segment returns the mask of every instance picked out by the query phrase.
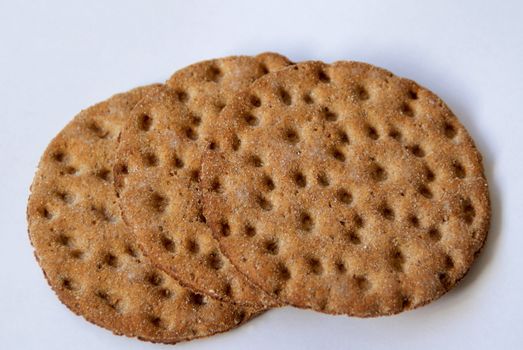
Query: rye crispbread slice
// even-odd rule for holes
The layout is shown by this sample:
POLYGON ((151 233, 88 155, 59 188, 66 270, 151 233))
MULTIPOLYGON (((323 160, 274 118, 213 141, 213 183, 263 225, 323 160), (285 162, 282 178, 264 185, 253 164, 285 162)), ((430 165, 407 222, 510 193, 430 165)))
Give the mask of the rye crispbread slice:
POLYGON ((171 343, 207 336, 232 329, 258 313, 260 309, 241 307, 211 299, 186 289, 173 279, 146 262, 120 215, 112 182, 117 137, 132 108, 143 96, 156 90, 159 86, 152 85, 117 95, 81 112, 52 140, 42 157, 32 185, 27 212, 30 238, 35 250, 35 255, 48 282, 59 298, 69 309, 93 323, 119 334, 154 342, 171 343))
POLYGON ((204 214, 225 256, 255 284, 283 302, 328 313, 361 316, 389 315, 423 305, 437 298, 453 287, 467 272, 486 239, 490 217, 489 196, 480 156, 468 133, 451 111, 436 95, 412 81, 397 77, 387 71, 364 63, 338 62, 330 65, 319 62, 306 62, 263 76, 224 109, 211 137, 219 151, 207 152, 202 165, 202 178, 204 214))
POLYGON ((201 153, 207 149, 212 149, 216 146, 207 136, 214 125, 218 123, 217 116, 226 104, 234 100, 236 94, 262 75, 291 64, 286 58, 277 54, 265 53, 254 57, 236 56, 200 62, 176 72, 156 94, 151 94, 137 105, 130 121, 122 133, 118 152, 117 187, 120 194, 120 204, 126 220, 133 228, 138 244, 154 264, 189 288, 212 297, 238 304, 276 306, 275 302, 264 292, 254 286, 228 262, 220 252, 202 215, 198 187, 201 153), (126 170, 119 173, 118 168, 126 170))

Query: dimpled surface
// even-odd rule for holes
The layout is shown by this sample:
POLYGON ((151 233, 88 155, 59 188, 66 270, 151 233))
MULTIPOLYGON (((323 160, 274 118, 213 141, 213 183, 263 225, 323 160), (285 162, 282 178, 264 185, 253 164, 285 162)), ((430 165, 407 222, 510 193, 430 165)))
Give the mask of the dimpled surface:
POLYGON ((234 100, 237 93, 246 88, 258 77, 290 64, 287 59, 277 54, 265 53, 254 57, 238 56, 200 62, 176 72, 166 84, 170 87, 141 101, 133 113, 133 118, 122 134, 119 151, 119 162, 128 169, 125 174, 117 173, 121 206, 126 220, 133 226, 137 241, 156 266, 175 277, 183 284, 201 293, 227 301, 248 305, 275 305, 266 293, 253 286, 243 275, 238 272, 220 252, 202 215, 198 187, 201 152, 218 146, 207 136, 214 125, 219 123, 217 116, 224 106, 234 100), (165 205, 160 214, 156 207, 152 205, 150 196, 161 198, 165 205))
POLYGON ((146 262, 120 215, 112 182, 116 141, 121 128, 133 106, 146 94, 155 90, 158 86, 148 86, 115 96, 83 111, 60 132, 49 145, 42 157, 32 185, 28 208, 29 234, 38 260, 50 285, 64 304, 74 312, 92 322, 116 333, 155 342, 173 343, 225 331, 235 327, 258 312, 251 308, 243 308, 220 302, 192 292, 146 262))
POLYGON ((467 272, 486 238, 490 215, 488 191, 480 156, 467 132, 454 115, 436 95, 409 80, 399 78, 382 69, 358 62, 338 62, 330 65, 319 62, 305 62, 267 75, 257 81, 220 114, 221 123, 214 134, 221 151, 206 153, 202 166, 202 181, 204 214, 223 252, 239 270, 259 286, 284 302, 328 313, 356 315, 365 317, 392 314, 428 303, 452 288, 467 272))

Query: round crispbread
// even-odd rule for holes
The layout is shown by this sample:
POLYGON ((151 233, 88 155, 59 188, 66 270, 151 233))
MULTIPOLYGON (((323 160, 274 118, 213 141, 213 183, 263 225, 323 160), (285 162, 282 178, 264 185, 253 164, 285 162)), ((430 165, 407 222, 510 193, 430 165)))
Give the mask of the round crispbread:
POLYGON ((239 92, 246 88, 259 77, 290 64, 286 58, 277 54, 265 53, 254 57, 236 56, 200 62, 176 72, 156 94, 151 94, 136 106, 133 116, 120 137, 116 183, 125 220, 132 226, 138 243, 143 251, 155 265, 191 289, 222 300, 245 305, 257 305, 274 306, 278 305, 266 293, 252 285, 220 252, 202 215, 198 187, 201 154, 204 150, 216 147, 213 140, 206 138, 213 126, 219 123, 217 116, 226 104, 231 103, 239 92), (162 210, 159 214, 156 205, 160 206, 162 210))
POLYGON ((207 152, 202 165, 202 179, 204 214, 223 252, 237 268, 258 286, 283 302, 328 313, 361 316, 389 315, 420 306, 434 300, 453 287, 467 272, 486 239, 490 216, 489 195, 480 155, 468 133, 451 111, 436 95, 412 81, 397 77, 385 70, 364 63, 342 62, 332 64, 305 62, 261 77, 224 109, 211 137, 219 151, 207 152))
POLYGON ((245 308, 211 299, 182 287, 179 283, 145 261, 130 232, 120 216, 112 180, 117 138, 122 126, 128 118, 131 109, 143 96, 159 89, 160 85, 153 85, 117 95, 81 112, 52 140, 42 157, 32 185, 27 212, 30 238, 35 250, 35 255, 50 285, 62 302, 75 313, 94 323, 115 333, 154 342, 172 343, 210 335, 234 328, 258 313, 261 309, 245 308))

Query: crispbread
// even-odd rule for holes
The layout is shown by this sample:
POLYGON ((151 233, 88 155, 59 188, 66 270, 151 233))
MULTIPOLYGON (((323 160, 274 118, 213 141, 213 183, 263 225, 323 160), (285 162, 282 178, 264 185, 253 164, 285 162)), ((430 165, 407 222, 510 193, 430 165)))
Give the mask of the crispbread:
POLYGON ((480 156, 467 132, 447 106, 434 94, 410 80, 399 78, 387 71, 364 63, 338 62, 330 65, 319 62, 305 62, 267 75, 261 78, 223 110, 211 136, 220 152, 208 152, 203 159, 201 177, 203 193, 204 214, 223 252, 239 270, 260 287, 283 302, 328 313, 370 316, 393 314, 425 304, 437 298, 454 286, 466 273, 486 240, 490 216, 488 191, 480 156))
POLYGON ((160 88, 156 94, 151 94, 137 105, 131 119, 121 135, 118 154, 117 183, 124 218, 134 230, 137 241, 144 252, 154 264, 192 289, 219 299, 247 305, 276 305, 263 291, 256 288, 227 261, 220 252, 202 215, 198 187, 201 152, 206 149, 216 150, 215 142, 207 137, 214 124, 219 124, 217 116, 223 107, 234 99, 236 94, 262 75, 290 64, 286 58, 271 52, 252 57, 238 56, 199 62, 176 72, 167 83, 168 87, 160 88), (155 202, 162 202, 161 208, 156 207, 155 202))
POLYGON ((80 113, 52 141, 43 155, 33 182, 27 211, 30 237, 37 258, 49 283, 60 299, 68 308, 92 322, 116 333, 154 342, 174 343, 229 330, 258 313, 260 309, 244 308, 204 297, 185 288, 159 270, 146 263, 120 216, 112 183, 116 139, 131 109, 143 96, 160 87, 153 85, 117 95, 80 113))

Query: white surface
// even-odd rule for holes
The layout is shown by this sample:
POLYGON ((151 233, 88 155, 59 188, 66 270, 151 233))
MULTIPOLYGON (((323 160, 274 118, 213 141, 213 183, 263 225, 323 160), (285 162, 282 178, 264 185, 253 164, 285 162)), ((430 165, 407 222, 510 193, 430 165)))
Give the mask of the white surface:
POLYGON ((237 330, 223 335, 179 345, 178 349, 342 349, 383 349, 387 348, 462 349, 523 348, 523 175, 523 68, 523 5, 515 1, 488 6, 485 1, 407 1, 403 2, 373 1, 260 1, 249 3, 243 1, 121 1, 1 1, 0 6, 0 172, 1 176, 0 215, 2 226, 0 249, 0 349, 162 349, 167 347, 114 336, 74 315, 61 305, 47 285, 33 257, 26 231, 25 210, 29 187, 38 159, 49 141, 78 111, 117 92, 147 83, 164 80, 175 70, 195 61, 232 54, 254 54, 266 50, 279 51, 293 60, 320 59, 327 61, 354 59, 373 63, 415 80, 436 92, 447 102, 472 134, 484 156, 493 205, 492 227, 486 247, 469 274, 455 290, 428 306, 392 317, 373 319, 335 317, 289 308, 272 311, 237 330))

